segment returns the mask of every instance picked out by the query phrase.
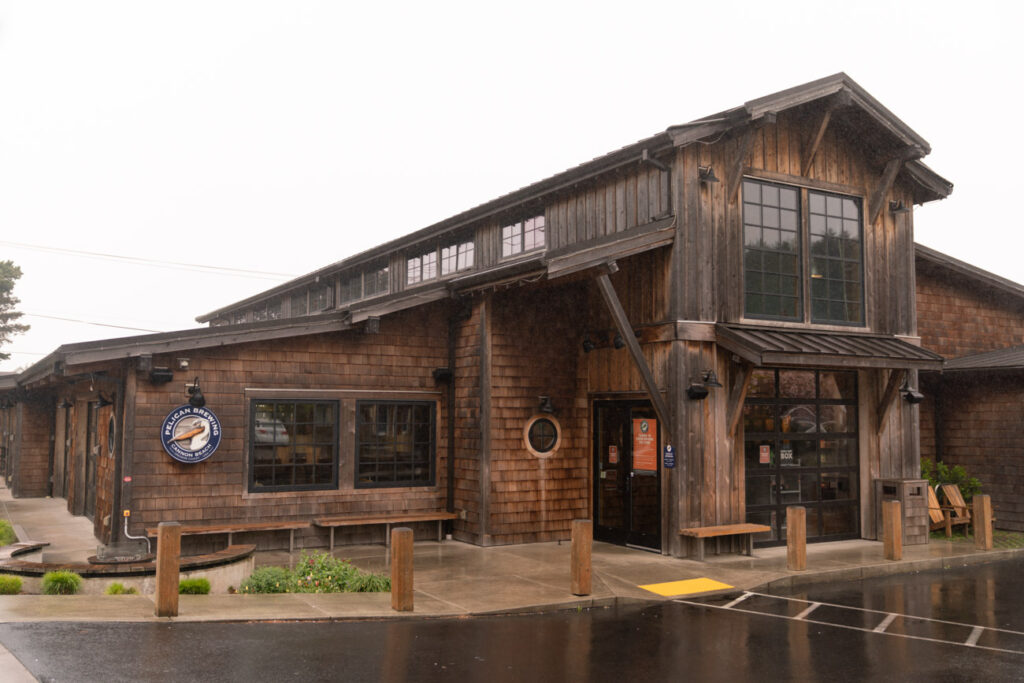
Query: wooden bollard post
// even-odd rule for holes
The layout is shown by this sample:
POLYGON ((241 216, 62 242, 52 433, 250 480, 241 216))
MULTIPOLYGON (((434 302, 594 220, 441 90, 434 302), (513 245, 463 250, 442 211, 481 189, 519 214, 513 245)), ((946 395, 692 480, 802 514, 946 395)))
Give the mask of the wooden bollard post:
POLYGON ((981 494, 973 496, 973 523, 975 539, 975 545, 977 549, 986 550, 991 550, 993 547, 993 525, 991 500, 989 495, 981 494))
POLYGON ((162 522, 158 524, 157 539, 157 549, 155 613, 157 617, 170 617, 178 615, 179 599, 179 585, 181 538, 181 525, 177 522, 162 522))
POLYGON ((888 500, 882 502, 884 555, 886 560, 902 560, 902 524, 901 505, 898 500, 888 500))
POLYGON ((571 530, 571 570, 572 586, 571 590, 574 595, 581 596, 590 595, 592 587, 592 572, 591 568, 592 546, 592 520, 573 520, 571 530))
POLYGON ((414 576, 413 563, 413 530, 407 527, 398 527, 391 530, 391 606, 394 611, 413 611, 414 607, 413 594, 414 576))
POLYGON ((787 566, 789 570, 801 571, 806 569, 806 508, 799 506, 789 506, 787 510, 786 526, 787 544, 787 566))

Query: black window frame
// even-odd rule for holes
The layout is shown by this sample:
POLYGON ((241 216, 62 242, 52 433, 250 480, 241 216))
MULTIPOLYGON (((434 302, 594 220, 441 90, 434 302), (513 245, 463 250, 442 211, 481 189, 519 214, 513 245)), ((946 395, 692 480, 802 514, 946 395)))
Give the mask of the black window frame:
POLYGON ((867 325, 865 247, 865 226, 862 197, 811 187, 770 181, 755 177, 745 177, 743 181, 741 207, 743 298, 742 309, 744 318, 863 328, 867 325), (793 192, 798 196, 795 207, 784 207, 778 197, 793 192), (795 234, 795 252, 785 248, 784 235, 795 234), (782 219, 796 215, 795 231, 786 227, 782 219), (856 240, 847 238, 846 230, 855 224, 858 233, 856 240), (823 211, 812 209, 812 198, 822 198, 823 211), (764 189, 774 190, 774 205, 764 198, 764 189), (750 198, 751 185, 756 185, 759 192, 755 201, 750 198), (834 223, 841 229, 840 234, 829 234, 834 223), (833 204, 839 207, 839 214, 830 213, 833 204), (844 317, 832 315, 838 309, 844 310, 844 317), (858 280, 848 277, 855 269, 858 280), (795 301, 795 311, 785 306, 795 301), (752 243, 755 236, 760 236, 760 242, 752 243), (795 282, 795 292, 788 289, 795 282), (825 252, 815 253, 822 246, 825 252))
MULTIPOLYGON (((437 455, 437 402, 426 400, 395 400, 361 399, 356 402, 355 434, 354 483, 355 489, 432 487, 436 485, 437 455), (429 421, 428 426, 429 434, 428 475, 426 479, 418 480, 403 480, 393 479, 370 481, 364 481, 361 475, 362 466, 364 462, 364 447, 378 445, 369 440, 363 440, 363 424, 370 425, 375 437, 389 437, 388 431, 393 427, 387 420, 381 422, 379 411, 372 423, 363 422, 363 408, 367 405, 405 407, 425 407, 429 412, 429 421)), ((396 471, 398 466, 397 454, 394 454, 396 471)), ((411 427, 415 432, 415 421, 411 427)))
MULTIPOLYGON (((296 398, 292 399, 262 397, 249 399, 248 447, 247 452, 248 476, 248 493, 266 493, 286 491, 338 490, 340 459, 340 404, 338 400, 313 399, 296 398), (274 484, 257 486, 256 473, 258 465, 256 458, 258 441, 256 437, 258 405, 266 406, 291 405, 296 408, 300 403, 314 406, 321 405, 330 406, 333 414, 330 424, 332 431, 330 442, 332 450, 330 481, 319 481, 303 484, 274 484)), ((299 421, 293 420, 291 425, 284 425, 290 427, 288 444, 272 444, 275 449, 287 445, 292 455, 292 462, 287 464, 274 465, 275 471, 291 468, 293 482, 295 470, 301 464, 294 462, 295 444, 294 436, 296 432, 294 427, 299 421)), ((326 441, 314 441, 313 447, 324 445, 326 441)), ((315 474, 317 467, 323 467, 314 461, 311 465, 315 474)), ((315 420, 310 424, 317 425, 315 420)), ((275 407, 274 415, 278 414, 275 407)))

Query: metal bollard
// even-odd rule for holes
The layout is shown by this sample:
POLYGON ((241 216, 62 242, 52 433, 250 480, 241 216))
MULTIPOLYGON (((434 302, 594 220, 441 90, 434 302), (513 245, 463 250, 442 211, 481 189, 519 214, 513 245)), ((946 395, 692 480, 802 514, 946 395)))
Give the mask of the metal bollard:
POLYGON ((413 559, 413 530, 407 527, 398 527, 391 530, 391 606, 394 611, 413 611, 413 586, 414 582, 413 559))
POLYGON ((592 520, 573 520, 571 530, 571 564, 572 586, 571 590, 574 595, 581 596, 590 595, 592 587, 592 575, 591 564, 593 531, 592 533, 592 520))
POLYGON ((155 615, 159 617, 170 617, 178 615, 181 538, 181 526, 179 522, 162 522, 158 524, 157 539, 155 615))

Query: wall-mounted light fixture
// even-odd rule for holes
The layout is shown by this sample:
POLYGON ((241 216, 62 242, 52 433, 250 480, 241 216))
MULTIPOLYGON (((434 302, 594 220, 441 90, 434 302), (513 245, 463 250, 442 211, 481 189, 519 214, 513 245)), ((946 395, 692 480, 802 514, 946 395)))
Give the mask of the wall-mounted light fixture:
POLYGON ((178 358, 177 361, 178 369, 183 370, 188 370, 190 366, 190 360, 187 358, 178 358))
POLYGON ((73 405, 71 401, 66 397, 65 397, 59 405, 59 407, 66 409, 71 407, 73 405))
POLYGON ((894 215, 911 212, 911 207, 905 206, 903 200, 897 201, 889 201, 889 212, 894 215))
POLYGON ((625 347, 626 343, 620 333, 616 333, 616 334, 613 340, 613 345, 615 349, 621 349, 625 347))
POLYGON ((100 408, 108 406, 114 404, 113 400, 109 399, 104 396, 102 392, 98 392, 98 407, 100 408))
POLYGON ((699 181, 705 183, 720 182, 718 177, 715 175, 713 167, 709 166, 699 166, 698 169, 699 181))
POLYGON ((586 353, 593 351, 596 347, 596 345, 587 332, 584 338, 582 344, 583 351, 586 353))
POLYGON ((686 390, 687 396, 693 400, 703 400, 709 395, 709 388, 721 388, 722 384, 718 380, 715 372, 709 369, 702 373, 700 381, 692 381, 686 390))
POLYGON ((191 386, 187 387, 188 401, 190 405, 197 408, 202 408, 205 404, 205 399, 200 388, 198 375, 191 386))
POLYGON ((538 412, 542 413, 553 414, 555 411, 550 396, 539 396, 538 412))
POLYGON ((903 384, 899 390, 904 400, 913 405, 920 404, 924 399, 924 394, 909 386, 908 380, 904 380, 903 384))
POLYGON ((451 382, 453 376, 452 369, 445 367, 440 368, 435 368, 432 372, 432 376, 436 384, 451 382))

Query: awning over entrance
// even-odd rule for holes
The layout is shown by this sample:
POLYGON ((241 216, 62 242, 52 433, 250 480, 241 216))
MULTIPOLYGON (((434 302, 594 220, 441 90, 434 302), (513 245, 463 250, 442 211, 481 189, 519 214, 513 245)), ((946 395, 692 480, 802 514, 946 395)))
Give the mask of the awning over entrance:
POLYGON ((931 370, 941 370, 944 364, 941 356, 891 335, 879 335, 812 330, 801 330, 732 324, 716 324, 716 335, 718 344, 756 366, 773 365, 854 368, 889 368, 931 370))

